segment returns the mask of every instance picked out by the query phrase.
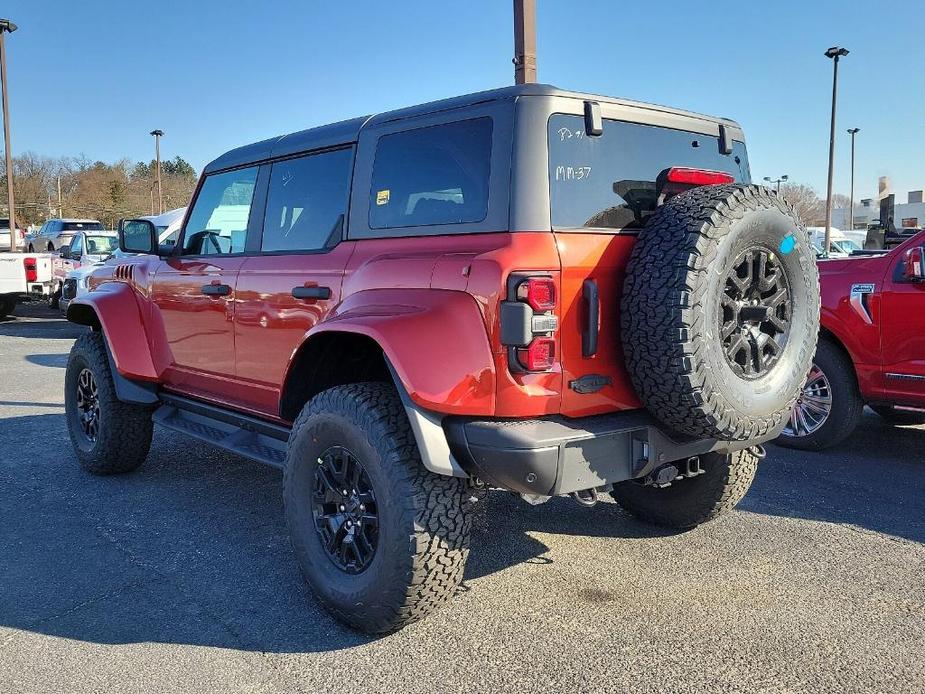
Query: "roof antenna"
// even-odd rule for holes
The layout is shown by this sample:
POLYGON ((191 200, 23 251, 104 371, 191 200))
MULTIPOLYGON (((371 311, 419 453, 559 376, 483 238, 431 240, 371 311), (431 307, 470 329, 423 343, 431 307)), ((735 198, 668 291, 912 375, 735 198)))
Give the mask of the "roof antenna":
POLYGON ((536 61, 536 23, 535 0, 514 0, 514 32, 515 54, 513 61, 515 68, 515 84, 519 85, 537 82, 536 61))

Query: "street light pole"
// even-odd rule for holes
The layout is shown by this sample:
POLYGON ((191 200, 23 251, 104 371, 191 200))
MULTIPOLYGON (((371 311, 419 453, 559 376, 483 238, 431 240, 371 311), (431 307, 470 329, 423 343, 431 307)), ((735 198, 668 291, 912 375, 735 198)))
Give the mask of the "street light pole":
POLYGON ((10 135, 8 93, 8 79, 6 65, 6 56, 4 34, 13 32, 17 30, 17 25, 6 19, 0 19, 0 82, 2 82, 2 106, 4 130, 5 155, 8 192, 10 240, 11 251, 15 250, 16 240, 15 205, 13 183, 13 173, 10 135))
POLYGON ((770 183, 776 183, 776 191, 779 195, 780 191, 780 185, 782 181, 787 181, 790 177, 787 175, 783 175, 775 179, 768 177, 764 177, 763 181, 764 180, 770 183))
POLYGON ((165 134, 161 129, 152 130, 150 134, 155 137, 156 147, 156 180, 158 191, 158 214, 163 214, 163 201, 161 175, 161 168, 159 144, 160 138, 165 134))
POLYGON ((835 46, 825 50, 825 56, 833 60, 833 81, 831 115, 829 153, 825 223, 824 249, 823 250, 824 256, 828 257, 831 240, 834 164, 836 111, 838 66, 840 58, 848 55, 849 51, 844 48, 835 46))
POLYGON ((537 78, 536 63, 536 55, 535 0, 514 0, 514 24, 515 56, 513 61, 515 66, 515 84, 535 83, 537 78))
POLYGON ((855 164, 855 135, 859 132, 859 128, 851 128, 846 131, 851 135, 851 182, 849 202, 849 229, 854 231, 854 219, 853 215, 854 199, 854 186, 855 164))

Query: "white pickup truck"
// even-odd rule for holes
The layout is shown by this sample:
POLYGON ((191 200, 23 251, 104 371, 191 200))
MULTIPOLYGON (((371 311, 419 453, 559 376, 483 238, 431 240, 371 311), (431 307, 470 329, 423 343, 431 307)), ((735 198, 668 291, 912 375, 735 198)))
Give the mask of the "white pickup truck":
POLYGON ((0 320, 13 312, 17 302, 30 297, 47 299, 52 292, 53 280, 53 255, 46 253, 0 253, 0 320))

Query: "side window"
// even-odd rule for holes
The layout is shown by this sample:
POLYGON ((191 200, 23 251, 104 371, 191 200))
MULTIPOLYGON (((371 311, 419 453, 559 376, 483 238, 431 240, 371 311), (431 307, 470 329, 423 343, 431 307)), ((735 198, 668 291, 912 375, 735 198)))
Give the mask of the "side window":
POLYGON ((77 234, 72 239, 70 243, 70 250, 71 258, 75 260, 81 259, 83 252, 83 234, 77 234))
POLYGON ((224 255, 244 252, 248 223, 255 187, 257 166, 223 173, 209 175, 202 184, 185 228, 183 255, 224 255))
POLYGON ((353 153, 352 149, 342 149, 276 162, 272 165, 263 230, 262 251, 307 250, 318 250, 334 246, 340 240, 348 201, 353 153))
POLYGON ((487 117, 473 119, 412 130, 383 136, 378 142, 373 168, 369 207, 369 223, 371 228, 387 228, 480 222, 487 216, 491 154, 492 120, 487 117))

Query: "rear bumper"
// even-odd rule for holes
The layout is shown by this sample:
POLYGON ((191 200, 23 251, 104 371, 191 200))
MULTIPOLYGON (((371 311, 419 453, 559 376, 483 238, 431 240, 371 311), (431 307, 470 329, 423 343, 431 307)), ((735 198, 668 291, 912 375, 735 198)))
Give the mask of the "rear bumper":
POLYGON ((710 452, 732 452, 776 438, 780 431, 775 431, 763 438, 746 441, 719 441, 712 439, 686 439, 666 434, 645 409, 619 413, 572 419, 560 417, 526 420, 478 420, 455 417, 444 419, 443 424, 452 453, 466 471, 491 485, 526 494, 550 496, 588 489, 644 476, 666 463, 710 452))

